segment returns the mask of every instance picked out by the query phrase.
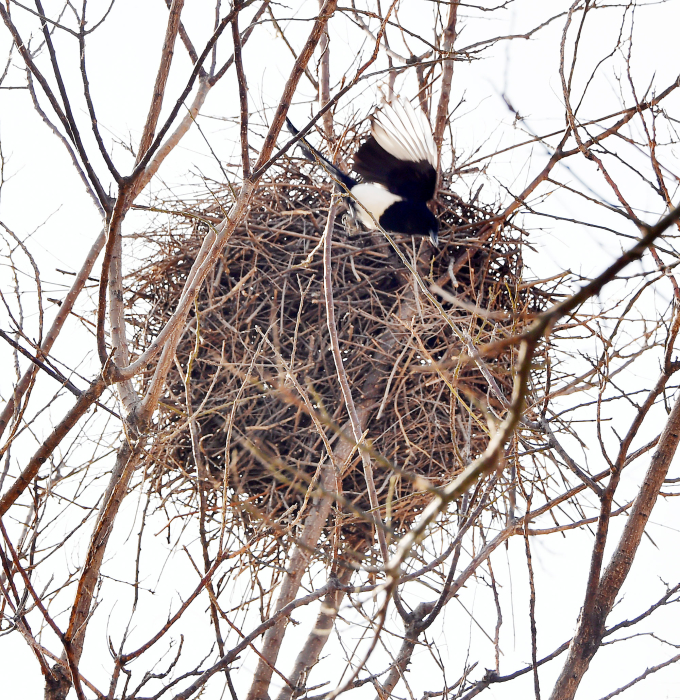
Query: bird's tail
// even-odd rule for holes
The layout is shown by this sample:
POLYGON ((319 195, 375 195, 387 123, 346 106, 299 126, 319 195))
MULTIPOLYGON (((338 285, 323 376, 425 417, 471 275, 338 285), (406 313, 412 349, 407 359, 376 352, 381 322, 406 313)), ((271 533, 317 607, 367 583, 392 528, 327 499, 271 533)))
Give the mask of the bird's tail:
MULTIPOLYGON (((355 180, 343 172, 308 143, 305 138, 300 138, 297 144, 305 158, 313 163, 317 163, 321 162, 325 168, 329 171, 332 177, 350 189, 358 183, 355 180)), ((287 127, 293 136, 298 136, 299 132, 292 123, 290 119, 286 119, 287 127)))

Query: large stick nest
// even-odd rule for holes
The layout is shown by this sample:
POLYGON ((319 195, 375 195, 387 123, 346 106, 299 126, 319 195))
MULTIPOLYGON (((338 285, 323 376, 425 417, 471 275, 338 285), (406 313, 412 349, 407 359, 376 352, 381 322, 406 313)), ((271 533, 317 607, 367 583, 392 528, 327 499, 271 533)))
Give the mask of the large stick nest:
MULTIPOLYGON (((208 511, 220 516, 223 491, 235 519, 253 529, 253 514, 268 528, 278 519, 290 522, 310 500, 309 489, 327 455, 318 424, 334 448, 351 434, 329 340, 323 292, 323 258, 318 246, 330 203, 331 185, 319 169, 293 158, 274 167, 257 191, 249 217, 233 234, 220 260, 202 288, 180 344, 158 417, 157 437, 150 450, 149 472, 159 493, 194 512, 200 474, 207 487, 208 511)), ((376 455, 372 460, 382 517, 390 516, 393 529, 403 532, 431 498, 416 477, 425 477, 434 487, 445 483, 485 449, 489 439, 488 412, 501 416, 505 409, 476 364, 471 361, 459 339, 381 234, 355 230, 339 215, 333 231, 332 278, 337 329, 346 372, 358 410, 368 416, 364 430, 376 455)), ((463 303, 442 302, 448 315, 475 345, 488 344, 518 332, 546 298, 533 287, 522 285, 522 232, 507 224, 481 245, 477 234, 496 212, 463 201, 447 188, 437 196, 442 241, 435 251, 426 240, 397 236, 398 246, 415 262, 428 287, 434 282, 463 303)), ((144 265, 131 276, 131 321, 136 327, 135 350, 143 351, 170 317, 208 227, 204 221, 179 216, 143 234, 153 249, 144 265)), ((356 451, 341 468, 343 501, 337 505, 344 536, 363 537, 369 527, 360 513, 370 509, 360 452, 356 451)), ((486 367, 504 396, 510 398, 514 350, 507 348, 485 357, 486 367)), ((228 200, 229 191, 212 188, 212 196, 190 203, 195 215, 216 220, 222 215, 215 202, 228 200)))

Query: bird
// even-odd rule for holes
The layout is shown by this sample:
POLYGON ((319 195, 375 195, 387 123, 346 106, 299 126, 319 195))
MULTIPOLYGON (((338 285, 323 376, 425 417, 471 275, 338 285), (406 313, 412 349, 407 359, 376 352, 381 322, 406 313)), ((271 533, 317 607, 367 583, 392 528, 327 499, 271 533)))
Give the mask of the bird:
MULTIPOLYGON (((305 158, 315 163, 322 162, 330 173, 349 193, 349 205, 354 217, 368 229, 376 229, 375 220, 386 232, 409 234, 415 236, 429 236, 434 246, 438 245, 439 223, 426 204, 434 195, 437 177, 436 168, 436 149, 429 124, 423 115, 415 111, 409 102, 397 99, 391 104, 386 104, 372 121, 371 134, 355 153, 352 169, 363 179, 358 180, 344 173, 302 138, 298 144, 305 158)), ((288 129, 295 137, 300 133, 287 118, 288 129)))

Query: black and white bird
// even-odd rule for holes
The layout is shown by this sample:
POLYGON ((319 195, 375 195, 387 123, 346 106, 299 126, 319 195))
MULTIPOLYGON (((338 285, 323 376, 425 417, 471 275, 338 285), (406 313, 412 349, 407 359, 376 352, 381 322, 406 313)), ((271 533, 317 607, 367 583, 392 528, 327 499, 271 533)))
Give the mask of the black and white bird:
MULTIPOLYGON (((305 157, 312 162, 323 161, 332 176, 345 186, 351 195, 350 204, 354 217, 370 230, 376 228, 375 221, 387 232, 429 236, 433 244, 437 246, 439 226, 437 220, 426 204, 434 195, 436 183, 436 150, 429 125, 425 117, 407 102, 395 101, 394 105, 386 105, 373 121, 371 135, 360 147, 354 157, 353 170, 361 176, 361 182, 344 173, 302 139, 299 144, 305 157)), ((294 136, 299 133, 288 119, 287 126, 294 136)))

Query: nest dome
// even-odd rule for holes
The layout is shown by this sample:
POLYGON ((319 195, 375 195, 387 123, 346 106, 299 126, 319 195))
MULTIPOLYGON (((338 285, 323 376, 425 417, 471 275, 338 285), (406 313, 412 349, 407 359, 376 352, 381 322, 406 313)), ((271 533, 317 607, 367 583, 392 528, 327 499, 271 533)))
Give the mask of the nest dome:
MULTIPOLYGON (((326 454, 326 444, 345 439, 339 429, 348 419, 330 347, 323 293, 323 259, 319 244, 331 198, 331 186, 312 166, 292 157, 274 166, 260 185, 247 220, 234 232, 218 264, 204 283, 181 342, 158 417, 157 438, 150 450, 148 471, 163 498, 188 506, 197 494, 197 460, 203 462, 211 507, 219 516, 224 493, 237 520, 248 529, 299 522, 326 454)), ((355 229, 339 214, 333 232, 332 278, 338 338, 354 400, 366 417, 366 436, 374 452, 374 478, 383 516, 397 533, 408 527, 430 498, 418 476, 437 487, 448 481, 486 448, 489 437, 485 405, 500 416, 503 406, 478 367, 467 358, 463 344, 382 235, 355 229)), ((498 230, 493 238, 480 245, 479 234, 496 213, 444 189, 437 194, 441 246, 435 251, 426 240, 398 236, 397 243, 414 262, 427 286, 437 285, 450 295, 442 301, 450 318, 477 346, 518 333, 529 316, 544 303, 535 288, 522 286, 522 233, 508 224, 498 230)), ((219 221, 221 213, 213 197, 190 204, 192 216, 177 215, 172 226, 161 225, 146 232, 143 239, 152 247, 145 263, 128 279, 133 301, 130 313, 137 330, 133 344, 141 353, 170 317, 211 220, 219 221)), ((335 521, 354 546, 370 531, 369 502, 359 453, 355 450, 347 463, 340 465, 342 494, 335 521)), ((511 396, 513 349, 507 347, 484 360, 502 395, 511 396)))

